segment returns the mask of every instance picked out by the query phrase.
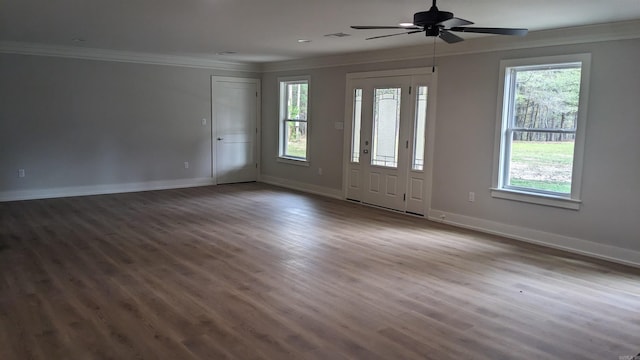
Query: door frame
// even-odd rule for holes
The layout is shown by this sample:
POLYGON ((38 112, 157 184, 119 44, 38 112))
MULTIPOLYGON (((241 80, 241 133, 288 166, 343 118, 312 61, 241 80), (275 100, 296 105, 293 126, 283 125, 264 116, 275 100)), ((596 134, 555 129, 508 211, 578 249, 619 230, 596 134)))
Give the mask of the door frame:
MULTIPOLYGON (((422 216, 426 218, 431 205, 433 174, 433 167, 435 144, 436 109, 437 99, 437 68, 427 67, 422 68, 414 68, 379 71, 349 73, 346 75, 345 98, 344 134, 343 145, 343 169, 342 185, 343 199, 347 199, 348 187, 349 168, 351 159, 351 145, 353 126, 353 83, 358 80, 362 80, 398 76, 430 76, 429 97, 426 124, 426 163, 424 169, 425 186, 424 207, 422 216)), ((410 165, 407 172, 411 172, 410 165)), ((415 119, 415 113, 411 117, 415 119)))
POLYGON ((214 94, 214 86, 217 81, 222 81, 248 83, 252 83, 256 84, 256 131, 255 158, 257 165, 256 182, 261 180, 261 78, 225 76, 220 76, 212 75, 210 79, 210 95, 209 97, 211 102, 210 111, 210 136, 211 176, 213 184, 217 186, 216 155, 217 123, 217 121, 214 117, 215 111, 214 107, 215 102, 213 98, 214 94))

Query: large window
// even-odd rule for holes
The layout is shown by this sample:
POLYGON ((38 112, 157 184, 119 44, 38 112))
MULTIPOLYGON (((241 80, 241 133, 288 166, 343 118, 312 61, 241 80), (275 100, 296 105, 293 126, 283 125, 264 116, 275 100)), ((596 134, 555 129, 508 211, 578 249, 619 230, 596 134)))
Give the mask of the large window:
POLYGON ((309 81, 308 77, 280 79, 280 123, 279 146, 279 157, 287 159, 305 161, 308 159, 308 117, 309 81))
POLYGON ((589 58, 588 54, 557 57, 503 61, 501 68, 501 84, 503 89, 499 101, 501 113, 498 137, 499 145, 496 156, 497 167, 495 171, 493 196, 577 209, 579 205, 580 182, 586 109, 589 58))

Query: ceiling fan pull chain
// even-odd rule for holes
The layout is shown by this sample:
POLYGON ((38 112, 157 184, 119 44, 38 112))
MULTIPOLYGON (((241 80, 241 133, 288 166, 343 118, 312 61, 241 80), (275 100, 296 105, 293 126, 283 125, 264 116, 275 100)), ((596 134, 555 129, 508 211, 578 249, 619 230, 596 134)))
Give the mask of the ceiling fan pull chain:
POLYGON ((436 57, 436 37, 434 37, 433 40, 433 47, 432 64, 432 73, 435 73, 436 57))

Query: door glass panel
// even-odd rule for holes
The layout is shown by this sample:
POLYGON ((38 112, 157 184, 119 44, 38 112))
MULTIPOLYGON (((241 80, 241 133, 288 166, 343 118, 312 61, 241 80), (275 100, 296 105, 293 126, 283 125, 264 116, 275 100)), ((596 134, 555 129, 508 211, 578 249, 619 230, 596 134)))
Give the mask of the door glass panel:
POLYGON ((361 128, 362 106, 362 89, 355 89, 354 93, 353 114, 351 154, 351 161, 354 163, 359 163, 360 151, 360 136, 361 128))
POLYGON ((426 128, 427 104, 428 88, 427 86, 419 86, 416 96, 417 96, 416 103, 416 114, 414 134, 414 144, 413 148, 414 150, 412 158, 412 170, 422 171, 424 167, 425 146, 426 128))
POLYGON ((398 164, 398 146, 401 99, 401 88, 383 88, 379 89, 375 89, 374 104, 373 130, 372 137, 372 148, 371 165, 396 168, 398 164))

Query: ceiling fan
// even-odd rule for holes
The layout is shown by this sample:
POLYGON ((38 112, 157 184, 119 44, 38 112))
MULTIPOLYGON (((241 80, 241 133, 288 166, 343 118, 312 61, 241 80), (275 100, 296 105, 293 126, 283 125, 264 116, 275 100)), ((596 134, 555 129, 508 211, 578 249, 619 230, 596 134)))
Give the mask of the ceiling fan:
POLYGON ((397 29, 410 30, 406 32, 370 37, 366 40, 409 34, 424 32, 426 37, 439 37, 447 43, 455 43, 465 40, 451 32, 463 32, 488 34, 509 35, 523 36, 527 34, 528 30, 523 28, 501 28, 479 27, 467 27, 475 23, 467 20, 455 17, 452 12, 440 11, 436 5, 436 0, 433 0, 431 8, 427 11, 418 12, 414 14, 413 23, 406 26, 351 26, 351 28, 360 30, 379 29, 397 29))

